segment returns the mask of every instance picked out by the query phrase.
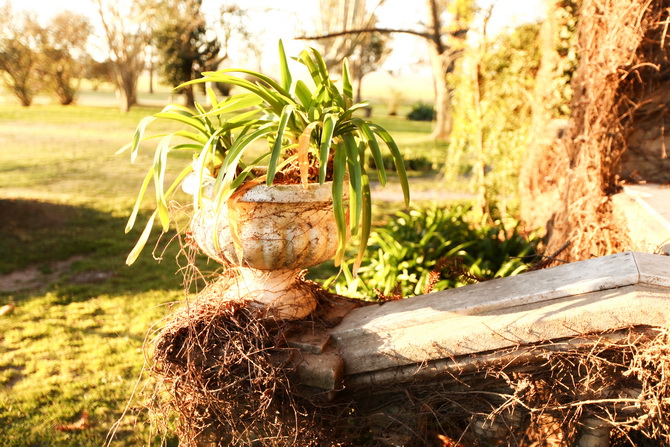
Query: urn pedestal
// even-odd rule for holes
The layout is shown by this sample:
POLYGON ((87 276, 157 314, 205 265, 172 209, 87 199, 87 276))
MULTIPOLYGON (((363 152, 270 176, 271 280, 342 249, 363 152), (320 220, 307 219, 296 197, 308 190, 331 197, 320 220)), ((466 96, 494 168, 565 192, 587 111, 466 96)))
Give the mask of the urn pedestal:
POLYGON ((316 307, 317 300, 312 290, 300 281, 300 273, 306 268, 333 258, 338 247, 338 232, 334 217, 330 182, 325 184, 291 185, 255 186, 224 206, 216 213, 213 200, 203 198, 193 217, 191 224, 192 235, 199 248, 209 257, 225 265, 236 267, 239 273, 234 283, 226 293, 224 299, 245 299, 264 305, 280 319, 298 319, 309 315, 316 307))

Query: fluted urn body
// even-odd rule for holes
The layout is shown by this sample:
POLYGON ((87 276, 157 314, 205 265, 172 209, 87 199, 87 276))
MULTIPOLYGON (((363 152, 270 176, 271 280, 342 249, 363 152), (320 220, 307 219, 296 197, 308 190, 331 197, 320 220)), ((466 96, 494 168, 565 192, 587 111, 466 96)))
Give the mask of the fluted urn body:
POLYGON ((211 258, 223 264, 237 267, 240 273, 235 285, 229 293, 267 306, 273 313, 282 318, 291 319, 304 318, 316 308, 316 298, 312 290, 299 281, 299 274, 304 269, 333 258, 338 247, 338 232, 334 217, 331 184, 326 184, 255 186, 221 207, 217 214, 213 200, 203 198, 194 215, 191 224, 192 236, 201 250, 211 258))

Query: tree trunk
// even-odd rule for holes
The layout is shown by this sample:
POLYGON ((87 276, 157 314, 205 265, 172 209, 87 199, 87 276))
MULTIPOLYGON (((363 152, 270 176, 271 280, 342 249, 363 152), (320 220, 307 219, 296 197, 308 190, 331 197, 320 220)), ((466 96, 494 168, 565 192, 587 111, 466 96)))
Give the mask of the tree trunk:
POLYGON ((32 104, 33 96, 30 90, 29 82, 28 84, 27 80, 27 76, 22 80, 14 76, 10 76, 12 77, 13 84, 11 88, 13 92, 20 102, 23 107, 27 107, 32 104))
POLYGON ((186 106, 189 107, 195 107, 195 97, 194 90, 192 85, 189 85, 183 89, 183 93, 185 98, 186 106))
POLYGON ((356 89, 355 102, 359 104, 362 100, 362 82, 363 76, 357 75, 356 78, 356 82, 357 86, 356 89))
POLYGON ((139 71, 135 70, 131 67, 127 67, 123 66, 117 77, 117 81, 119 96, 119 107, 122 112, 128 112, 131 108, 131 107, 137 103, 137 83, 139 75, 139 71))
POLYGON ((429 12, 427 28, 430 35, 429 50, 435 90, 435 103, 436 119, 434 128, 431 135, 433 139, 447 141, 451 132, 451 100, 446 78, 447 68, 447 56, 449 48, 443 44, 441 35, 442 31, 442 25, 440 17, 441 13, 440 6, 436 0, 426 0, 426 5, 429 12))
POLYGON ((31 96, 22 92, 17 91, 16 94, 20 102, 23 107, 28 107, 32 104, 32 100, 31 96))
POLYGON ((435 103, 434 105, 436 114, 434 128, 431 137, 437 140, 445 141, 449 139, 451 131, 451 101, 450 94, 446 78, 446 65, 444 55, 439 53, 435 44, 429 45, 431 65, 432 72, 434 80, 435 94, 435 103))
POLYGON ((149 63, 148 72, 149 70, 149 87, 148 91, 149 95, 154 93, 154 57, 154 47, 149 45, 148 49, 149 53, 148 57, 149 63))
POLYGON ((153 79, 154 81, 154 68, 153 59, 150 63, 149 70, 149 94, 153 94, 154 92, 153 79))

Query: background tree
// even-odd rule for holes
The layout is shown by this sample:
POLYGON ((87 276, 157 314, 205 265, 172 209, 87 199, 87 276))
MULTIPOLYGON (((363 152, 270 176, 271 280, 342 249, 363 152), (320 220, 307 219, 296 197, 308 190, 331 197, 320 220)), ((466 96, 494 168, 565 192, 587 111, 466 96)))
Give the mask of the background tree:
POLYGON ((47 87, 56 95, 61 105, 69 105, 74 101, 84 70, 86 55, 86 45, 92 30, 90 23, 85 16, 68 11, 64 11, 51 19, 47 26, 41 29, 40 49, 42 56, 39 70, 44 76, 47 87))
POLYGON ((151 26, 153 22, 156 10, 152 0, 95 0, 103 27, 111 61, 114 69, 114 81, 118 92, 120 110, 127 112, 137 101, 137 82, 144 67, 145 57, 145 50, 151 38, 151 26))
POLYGON ((477 193, 477 207, 486 215, 491 215, 492 208, 497 207, 502 215, 506 215, 509 207, 508 202, 518 197, 518 178, 532 126, 532 97, 540 62, 539 35, 540 26, 536 24, 525 24, 489 40, 484 32, 479 40, 466 47, 453 72, 448 78, 453 91, 453 127, 450 148, 443 172, 449 177, 454 178, 462 173, 463 167, 470 173, 470 178, 477 193))
POLYGON ((303 36, 299 39, 312 40, 321 40, 350 35, 358 36, 364 33, 380 33, 384 34, 401 33, 413 35, 424 38, 428 46, 435 87, 435 103, 436 117, 432 137, 439 140, 447 140, 451 132, 451 105, 450 92, 446 77, 447 73, 451 72, 458 57, 462 52, 462 47, 475 11, 475 0, 425 0, 427 19, 423 29, 368 27, 364 27, 353 29, 342 29, 313 36, 303 36), (448 27, 444 22, 449 7, 451 19, 448 27))
POLYGON ((356 32, 356 30, 374 28, 377 20, 375 14, 376 10, 385 0, 379 0, 375 6, 369 10, 366 0, 319 0, 320 17, 317 23, 318 28, 317 33, 324 35, 346 31, 347 33, 321 39, 322 52, 328 69, 340 66, 343 59, 348 57, 367 42, 371 41, 370 36, 364 32, 356 32))
POLYGON ((34 95, 43 87, 37 68, 40 60, 40 56, 38 48, 41 37, 41 29, 33 17, 25 13, 18 15, 14 14, 10 5, 8 3, 0 7, 0 72, 4 72, 3 80, 6 86, 18 99, 22 106, 31 106, 34 95))
POLYGON ((83 73, 83 77, 91 82, 93 91, 97 91, 102 83, 108 83, 114 85, 115 79, 113 63, 109 60, 102 61, 98 61, 89 55, 88 54, 84 62, 83 73))
MULTIPOLYGON (((161 75, 168 83, 174 87, 197 76, 202 72, 216 67, 221 59, 219 55, 221 47, 215 35, 207 30, 205 18, 201 10, 202 0, 171 0, 162 3, 159 16, 161 19, 153 34, 153 43, 157 50, 159 58, 159 71, 161 75)), ((182 89, 188 105, 194 105, 194 98, 193 85, 182 89)))
MULTIPOLYGON (((205 68, 208 70, 215 70, 219 68, 219 65, 230 59, 233 46, 248 56, 251 55, 251 59, 255 60, 257 67, 257 71, 263 71, 261 67, 261 60, 263 51, 263 47, 258 43, 258 36, 262 33, 257 30, 249 30, 248 25, 252 20, 248 11, 235 4, 222 5, 216 20, 211 23, 211 27, 217 37, 220 47, 219 55, 218 59, 211 60, 211 65, 205 68)), ((216 87, 224 97, 229 95, 232 87, 230 84, 218 83, 213 87, 216 87)))
POLYGON ((378 33, 370 33, 364 35, 364 39, 349 57, 349 65, 352 76, 356 84, 356 102, 362 102, 362 81, 364 76, 378 70, 390 52, 388 44, 389 36, 378 33))

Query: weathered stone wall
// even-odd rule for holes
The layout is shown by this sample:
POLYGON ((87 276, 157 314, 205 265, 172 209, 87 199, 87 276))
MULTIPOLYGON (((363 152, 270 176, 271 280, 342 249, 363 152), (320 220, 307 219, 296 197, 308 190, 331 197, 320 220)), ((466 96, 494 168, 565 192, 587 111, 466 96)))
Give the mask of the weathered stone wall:
POLYGON ((635 98, 635 102, 640 104, 634 114, 625 134, 627 149, 623 154, 619 171, 622 178, 634 182, 643 181, 657 183, 670 183, 670 159, 667 155, 670 151, 670 100, 670 84, 666 83, 650 82, 649 92, 639 98, 635 98))
MULTIPOLYGON (((670 90, 666 86, 670 78, 670 38, 667 33, 670 20, 670 0, 633 0, 625 2, 606 0, 582 0, 578 15, 576 51, 580 60, 571 82, 573 92, 567 126, 559 139, 551 139, 555 134, 546 119, 540 120, 535 127, 538 134, 528 155, 525 170, 531 174, 522 177, 522 218, 532 226, 547 228, 547 253, 551 255, 569 243, 569 248, 561 253, 561 260, 576 261, 623 251, 631 248, 625 225, 613 207, 611 197, 620 190, 621 179, 631 178, 662 182, 670 180, 670 166, 664 150, 666 144, 665 125, 665 106, 670 98, 670 90)), ((545 96, 537 95, 540 104, 546 101, 545 96)))

